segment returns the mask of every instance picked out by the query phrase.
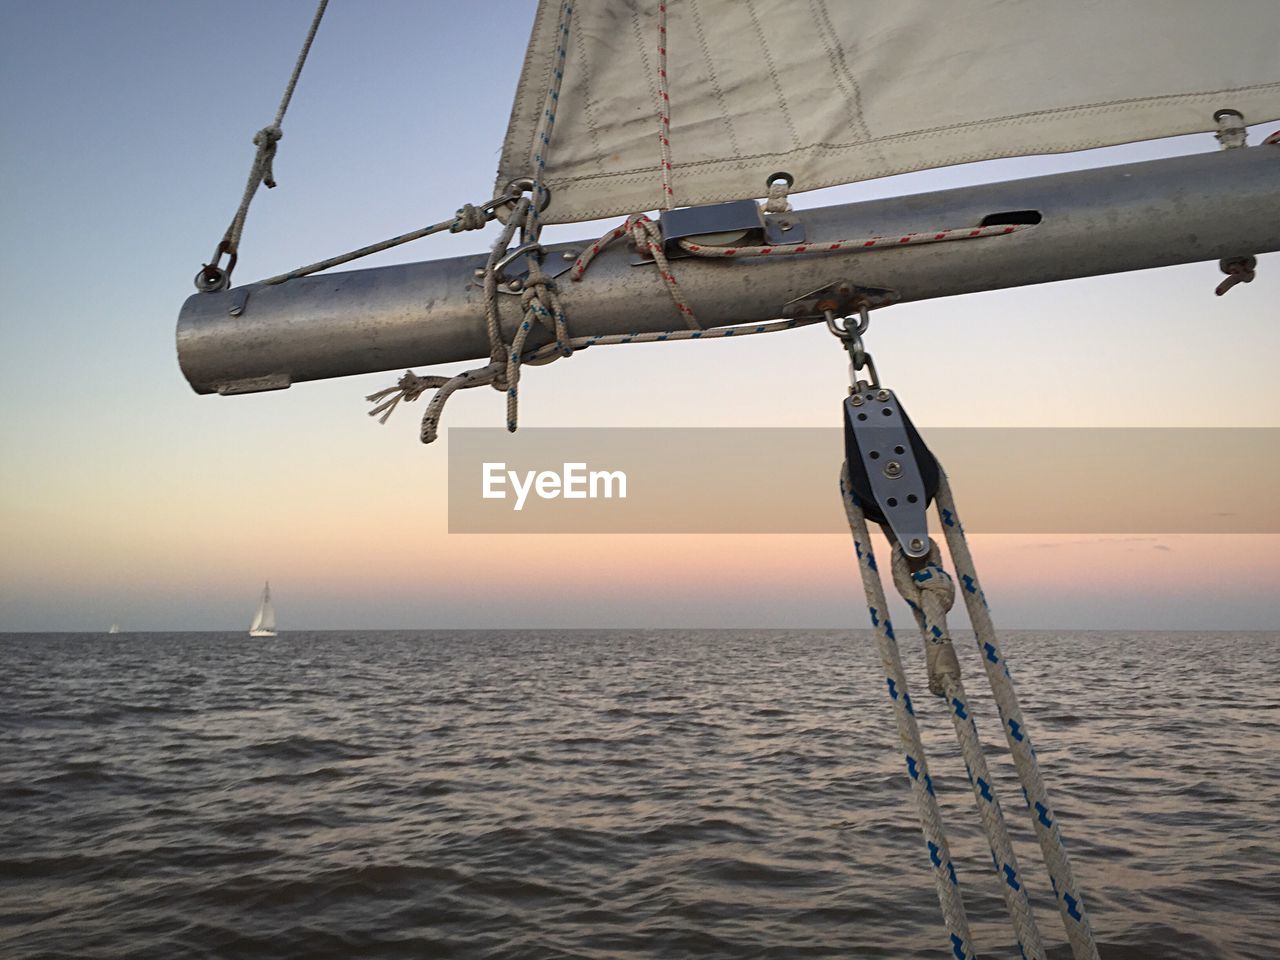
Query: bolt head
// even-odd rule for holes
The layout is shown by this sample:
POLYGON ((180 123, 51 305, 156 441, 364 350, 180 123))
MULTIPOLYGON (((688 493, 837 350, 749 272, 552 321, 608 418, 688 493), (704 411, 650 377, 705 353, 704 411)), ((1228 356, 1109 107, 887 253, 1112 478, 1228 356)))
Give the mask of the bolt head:
POLYGON ((514 292, 522 291, 523 283, 518 279, 513 279, 508 284, 508 289, 514 292))
POLYGON ((859 394, 854 394, 851 398, 851 403, 855 406, 860 406, 864 404, 864 398, 859 394))
POLYGON ((902 473, 902 468, 900 463, 896 461, 890 461, 885 466, 883 471, 885 476, 891 478, 899 477, 902 473))
POLYGON ((885 401, 889 400, 890 396, 889 391, 881 389, 876 395, 877 400, 885 401))
POLYGON ((573 261, 577 259, 578 255, 577 251, 571 250, 566 250, 561 253, 561 258, 566 261, 573 261))
POLYGON ((924 545, 923 541, 918 538, 913 538, 909 545, 911 550, 915 551, 919 551, 923 549, 924 545))

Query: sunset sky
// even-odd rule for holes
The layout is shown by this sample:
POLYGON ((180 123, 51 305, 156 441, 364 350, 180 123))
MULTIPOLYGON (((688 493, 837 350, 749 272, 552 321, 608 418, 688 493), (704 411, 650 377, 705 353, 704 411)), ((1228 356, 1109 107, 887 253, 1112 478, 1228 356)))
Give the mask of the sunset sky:
MULTIPOLYGON (((0 180, 0 630, 245 629, 263 581, 271 579, 282 629, 526 626, 867 626, 851 545, 847 536, 475 536, 446 534, 446 440, 426 448, 416 440, 423 402, 402 407, 384 427, 367 417, 364 395, 394 383, 399 370, 236 398, 195 396, 177 368, 173 326, 194 274, 219 240, 243 189, 255 131, 269 122, 314 6, 304 2, 7 2, 0 5, 0 180)), ((1209 263, 901 306, 878 315, 868 339, 883 378, 905 399, 918 426, 1280 426, 1279 255, 1262 256, 1257 281, 1216 299, 1217 265, 1209 263), (1214 392, 1214 404, 1195 398, 1191 386, 1214 392)), ((488 200, 533 9, 532 1, 477 4, 333 0, 286 120, 275 168, 279 188, 260 193, 250 213, 236 278, 244 283, 433 222, 465 203, 488 200)), ((972 543, 998 623, 1012 627, 1278 629, 1280 536, 1043 536, 975 536, 972 543)), ((604 348, 525 374, 520 419, 524 426, 822 426, 837 423, 847 382, 845 354, 822 328, 741 341, 604 348)), ((1217 148, 1210 134, 1071 155, 993 162, 826 190, 793 198, 806 207, 1217 148)), ((369 265, 485 251, 494 231, 433 237, 365 262, 369 265)), ((499 426, 502 396, 479 389, 453 399, 444 426, 499 426)), ((551 241, 597 236, 606 224, 549 228, 551 241)))

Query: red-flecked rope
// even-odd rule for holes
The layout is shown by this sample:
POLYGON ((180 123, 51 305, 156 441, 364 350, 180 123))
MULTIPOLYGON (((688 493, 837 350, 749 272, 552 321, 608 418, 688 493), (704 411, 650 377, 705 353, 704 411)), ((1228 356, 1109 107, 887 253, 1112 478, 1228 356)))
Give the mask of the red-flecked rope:
POLYGON ((575 262, 570 274, 571 281, 580 281, 587 267, 602 250, 620 237, 629 236, 638 250, 647 251, 654 261, 661 278, 686 325, 690 329, 701 329, 693 308, 685 301, 663 249, 663 239, 658 225, 644 214, 633 214, 621 225, 610 231, 590 246, 575 262))
POLYGON ((823 242, 759 246, 723 247, 709 246, 686 240, 677 241, 682 249, 695 256, 714 258, 785 256, 822 253, 923 244, 1011 234, 1031 225, 1001 225, 972 228, 951 228, 935 231, 925 231, 900 235, 891 235, 823 242))
POLYGON ((675 201, 671 180, 672 169, 670 143, 670 104, 667 69, 667 11, 665 2, 658 2, 658 86, 659 138, 664 209, 674 209, 675 201))

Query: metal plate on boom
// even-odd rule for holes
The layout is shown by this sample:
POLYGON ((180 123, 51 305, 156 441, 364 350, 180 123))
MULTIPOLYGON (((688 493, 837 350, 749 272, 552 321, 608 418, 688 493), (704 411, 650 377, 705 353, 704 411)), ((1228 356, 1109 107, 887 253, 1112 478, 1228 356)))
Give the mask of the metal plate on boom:
POLYGON ((910 421, 893 391, 860 383, 857 390, 844 402, 846 455, 853 491, 859 497, 866 517, 888 528, 909 557, 924 557, 928 552, 927 508, 937 491, 940 479, 940 470, 937 462, 910 421))

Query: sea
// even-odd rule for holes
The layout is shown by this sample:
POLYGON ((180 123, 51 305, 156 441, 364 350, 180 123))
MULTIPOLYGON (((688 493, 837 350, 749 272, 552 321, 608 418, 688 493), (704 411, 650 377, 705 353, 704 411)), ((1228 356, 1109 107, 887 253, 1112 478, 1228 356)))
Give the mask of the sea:
MULTIPOLYGON (((876 652, 866 631, 509 631, 291 632, 263 641, 238 633, 0 634, 0 957, 19 958, 858 958, 951 958, 876 652)), ((1006 655, 1104 960, 1275 960, 1280 947, 1280 633, 1020 632, 1005 635, 1006 655)), ((944 704, 926 693, 919 639, 901 641, 979 956, 1018 956, 944 704)), ((972 639, 957 638, 968 688, 1042 932, 1055 960, 1071 957, 972 639)))

